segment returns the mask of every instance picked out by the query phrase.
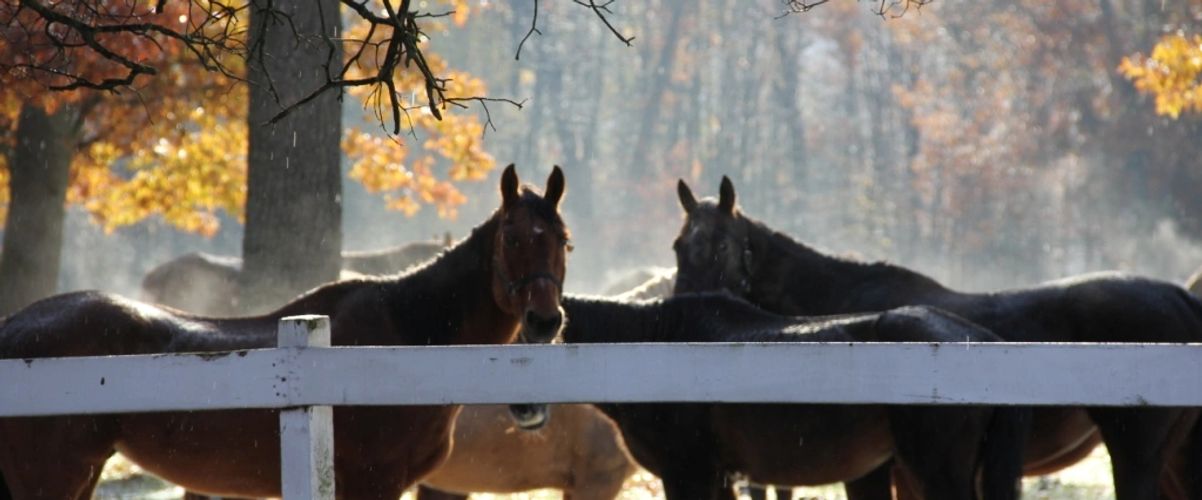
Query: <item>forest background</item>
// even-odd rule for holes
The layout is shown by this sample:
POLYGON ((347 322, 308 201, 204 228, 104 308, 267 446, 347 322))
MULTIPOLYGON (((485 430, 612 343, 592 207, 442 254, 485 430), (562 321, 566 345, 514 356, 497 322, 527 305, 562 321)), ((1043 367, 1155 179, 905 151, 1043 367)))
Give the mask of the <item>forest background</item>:
MULTIPOLYGON (((496 164, 516 163, 524 179, 539 180, 557 163, 566 169, 569 190, 564 207, 576 249, 570 264, 568 291, 593 292, 631 266, 672 265, 671 241, 681 221, 672 186, 683 177, 700 193, 713 194, 722 174, 734 179, 744 211, 819 248, 915 267, 961 289, 984 290, 1021 285, 1087 271, 1115 268, 1180 282, 1202 262, 1202 127, 1196 83, 1202 62, 1202 2, 1147 0, 1026 0, 931 3, 898 17, 875 2, 832 2, 808 12, 783 15, 780 2, 650 0, 610 4, 609 26, 575 2, 452 1, 456 16, 430 20, 428 49, 470 92, 522 102, 522 109, 499 103, 454 110, 451 126, 426 120, 392 138, 360 99, 343 100, 342 248, 369 249, 450 234, 459 238, 496 206, 496 164), (1182 94, 1164 82, 1186 81, 1182 94), (423 185, 396 180, 428 179, 423 185)), ((91 125, 114 135, 85 144, 126 144, 130 149, 89 150, 89 159, 109 173, 71 188, 58 290, 97 288, 135 295, 138 280, 148 268, 192 249, 238 256, 242 237, 238 170, 245 139, 236 119, 194 117, 197 101, 181 100, 191 125, 163 131, 152 122, 124 131, 121 117, 91 125), (224 150, 221 161, 185 163, 183 184, 149 184, 141 189, 196 189, 207 196, 202 204, 148 201, 136 210, 121 202, 137 198, 123 187, 148 165, 161 166, 181 157, 183 139, 208 131, 218 142, 203 151, 224 150)), ((142 98, 106 104, 151 112, 142 98)), ((4 99, 11 124, 24 100, 4 99)), ((213 102, 240 103, 223 92, 213 102)))

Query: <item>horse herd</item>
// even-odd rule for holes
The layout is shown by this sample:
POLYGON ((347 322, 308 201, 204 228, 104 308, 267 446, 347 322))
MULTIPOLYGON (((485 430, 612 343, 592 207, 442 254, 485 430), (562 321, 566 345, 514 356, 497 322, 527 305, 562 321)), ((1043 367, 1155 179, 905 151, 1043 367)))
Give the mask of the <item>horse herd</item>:
MULTIPOLYGON (((742 213, 732 184, 724 177, 717 198, 697 199, 682 180, 676 188, 686 221, 673 245, 678 266, 610 299, 562 293, 570 235, 558 211, 566 183, 557 166, 542 189, 521 185, 511 164, 501 175, 501 207, 458 244, 426 244, 370 255, 344 254, 344 279, 314 289, 267 315, 221 318, 236 311, 238 260, 194 254, 159 267, 143 281, 145 303, 99 292, 75 292, 44 299, 0 321, 0 359, 235 350, 273 346, 277 320, 296 313, 329 315, 334 345, 499 344, 513 342, 799 342, 857 341, 1202 342, 1202 301, 1177 285, 1115 273, 1082 276, 1025 289, 982 294, 958 293, 921 274, 891 264, 858 262, 824 255, 742 213), (412 259, 426 261, 397 274, 373 275, 402 270, 412 259), (374 268, 355 267, 371 256, 374 268)), ((573 499, 613 499, 638 464, 661 478, 668 499, 734 499, 733 477, 762 484, 807 485, 843 482, 849 499, 1016 499, 1020 476, 1044 474, 1070 466, 1104 442, 1111 457, 1117 499, 1202 499, 1202 437, 1196 408, 1123 408, 660 403, 654 404, 362 407, 335 407, 335 473, 338 498, 396 498, 417 483, 420 499, 463 498, 472 491, 507 492, 550 487, 573 499)), ((0 499, 90 499, 106 459, 118 451, 143 468, 193 492, 231 497, 269 497, 280 495, 278 413, 269 409, 0 419, 0 499)))

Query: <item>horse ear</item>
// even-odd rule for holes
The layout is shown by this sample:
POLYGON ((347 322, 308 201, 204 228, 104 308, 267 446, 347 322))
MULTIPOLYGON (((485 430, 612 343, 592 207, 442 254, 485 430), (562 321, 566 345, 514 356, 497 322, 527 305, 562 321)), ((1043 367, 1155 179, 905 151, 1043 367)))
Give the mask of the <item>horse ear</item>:
POLYGON ((555 165, 550 175, 549 175, 544 193, 544 199, 553 205, 558 207, 565 190, 565 180, 561 168, 557 165, 555 165))
POLYGON ((519 198, 518 190, 519 180, 515 170, 515 165, 511 163, 505 169, 502 175, 501 182, 501 190, 503 206, 508 207, 517 202, 519 198))
POLYGON ((733 184, 728 177, 724 175, 722 179, 720 187, 719 208, 722 212, 729 214, 733 214, 736 202, 736 196, 733 184))
POLYGON ((697 202, 691 190, 686 183, 682 179, 678 179, 677 191, 680 203, 686 214, 691 213, 697 206, 697 202))

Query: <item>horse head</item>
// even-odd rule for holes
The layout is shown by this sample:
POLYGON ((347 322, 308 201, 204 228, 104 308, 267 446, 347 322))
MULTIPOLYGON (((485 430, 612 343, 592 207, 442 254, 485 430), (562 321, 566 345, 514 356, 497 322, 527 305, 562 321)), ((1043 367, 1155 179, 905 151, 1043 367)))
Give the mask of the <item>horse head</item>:
POLYGON ((729 178, 723 176, 718 200, 708 198, 698 201, 684 180, 678 181, 678 197, 685 214, 685 220, 680 233, 673 243, 678 269, 674 293, 684 293, 720 290, 725 289, 739 295, 746 295, 750 290, 752 263, 752 254, 749 241, 749 225, 738 209, 734 187, 729 178))
POLYGON ((556 165, 550 175, 542 194, 530 186, 521 186, 512 163, 504 171, 501 181, 502 205, 497 215, 499 222, 493 241, 493 275, 491 288, 494 300, 503 311, 520 318, 519 340, 529 343, 548 343, 559 334, 564 322, 564 315, 560 302, 566 270, 567 253, 570 249, 568 233, 559 213, 559 204, 564 192, 564 178, 561 169, 556 165))

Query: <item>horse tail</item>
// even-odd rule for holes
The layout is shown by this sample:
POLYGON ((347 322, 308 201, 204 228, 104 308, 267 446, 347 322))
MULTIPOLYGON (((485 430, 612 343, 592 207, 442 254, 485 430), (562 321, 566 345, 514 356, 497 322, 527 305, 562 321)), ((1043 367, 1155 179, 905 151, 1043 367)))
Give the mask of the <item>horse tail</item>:
POLYGON ((1022 475, 1024 451, 1031 421, 1032 410, 1028 407, 1000 406, 994 408, 986 429, 980 457, 981 485, 984 500, 1011 500, 1019 498, 1020 482, 1022 475))

